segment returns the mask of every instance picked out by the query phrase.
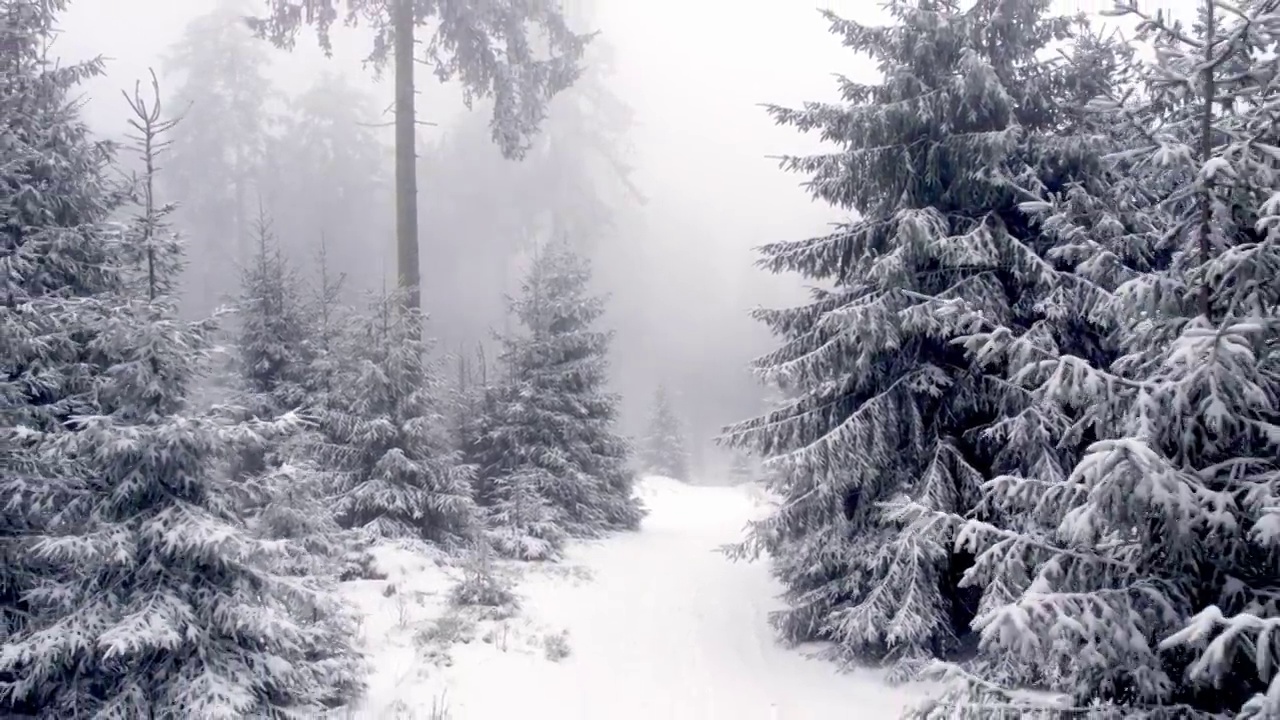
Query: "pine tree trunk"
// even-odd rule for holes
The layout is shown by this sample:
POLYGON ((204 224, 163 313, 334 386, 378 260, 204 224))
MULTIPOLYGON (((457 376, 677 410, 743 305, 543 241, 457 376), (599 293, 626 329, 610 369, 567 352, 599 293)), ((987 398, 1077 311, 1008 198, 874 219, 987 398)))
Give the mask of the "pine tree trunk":
POLYGON ((397 266, 399 286, 406 294, 406 304, 413 309, 421 309, 417 206, 414 59, 414 15, 413 0, 399 0, 394 6, 393 29, 395 37, 394 52, 395 76, 395 129, 397 245, 397 266))

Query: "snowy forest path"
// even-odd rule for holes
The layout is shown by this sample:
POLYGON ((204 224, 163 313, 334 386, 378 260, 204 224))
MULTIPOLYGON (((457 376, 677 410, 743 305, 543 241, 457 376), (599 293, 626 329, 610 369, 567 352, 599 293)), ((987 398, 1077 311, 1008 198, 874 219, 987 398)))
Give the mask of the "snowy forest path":
POLYGON ((514 657, 516 653, 460 652, 447 672, 452 720, 503 720, 512 717, 594 720, 885 720, 898 717, 911 699, 907 690, 887 687, 870 674, 841 674, 831 665, 777 644, 767 614, 778 605, 779 586, 764 563, 731 562, 718 549, 740 539, 745 522, 763 511, 759 493, 747 488, 689 486, 659 477, 645 480, 639 491, 650 511, 640 531, 574 545, 564 563, 531 570, 518 591, 523 598, 523 615, 550 630, 567 629, 571 655, 553 664, 540 657, 514 657))

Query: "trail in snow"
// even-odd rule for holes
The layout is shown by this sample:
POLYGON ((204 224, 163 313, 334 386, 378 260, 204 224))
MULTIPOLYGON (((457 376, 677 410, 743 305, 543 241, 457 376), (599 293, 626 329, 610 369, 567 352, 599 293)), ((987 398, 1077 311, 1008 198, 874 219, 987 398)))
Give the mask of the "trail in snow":
POLYGON ((442 670, 452 720, 506 720, 513 717, 562 720, 884 720, 898 718, 911 700, 908 690, 886 686, 870 674, 841 674, 831 665, 778 645, 767 620, 780 589, 763 563, 732 563, 717 551, 721 545, 739 540, 746 520, 762 511, 759 495, 746 488, 695 487, 660 478, 649 478, 639 489, 651 512, 640 531, 574 546, 564 564, 530 571, 519 590, 524 599, 522 615, 548 629, 568 628, 571 655, 556 664, 533 652, 502 652, 490 644, 475 642, 455 648, 453 665, 442 670), (592 579, 572 579, 572 566, 588 569, 592 579))

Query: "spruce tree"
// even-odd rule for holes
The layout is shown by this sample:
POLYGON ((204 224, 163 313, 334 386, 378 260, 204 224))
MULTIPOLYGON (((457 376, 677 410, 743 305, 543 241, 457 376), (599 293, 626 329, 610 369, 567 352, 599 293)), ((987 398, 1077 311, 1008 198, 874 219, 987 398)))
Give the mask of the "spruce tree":
POLYGON ((335 404, 327 411, 323 463, 336 474, 339 496, 335 508, 343 527, 364 529, 375 536, 416 538, 449 546, 468 544, 476 527, 477 512, 471 489, 472 468, 463 464, 449 441, 441 394, 441 383, 421 337, 423 320, 421 313, 403 306, 404 297, 393 292, 375 297, 351 334, 351 364, 339 376, 340 385, 335 391, 335 404))
POLYGON ((326 234, 321 233, 315 255, 315 273, 312 282, 307 285, 308 292, 305 298, 305 306, 312 318, 311 366, 305 374, 305 389, 312 408, 322 412, 340 406, 340 399, 337 395, 340 385, 340 376, 349 347, 348 332, 351 328, 351 311, 342 301, 348 275, 336 271, 330 253, 326 234))
POLYGON ((31 625, 10 639, 0 653, 0 672, 13 673, 14 681, 3 688, 6 700, 38 706, 41 717, 220 717, 273 712, 313 713, 323 709, 335 687, 358 685, 356 658, 330 627, 298 612, 333 608, 332 602, 315 590, 271 574, 264 564, 272 547, 254 539, 239 521, 232 487, 216 474, 218 455, 231 445, 280 429, 270 425, 246 426, 188 415, 181 399, 208 334, 173 319, 173 304, 132 300, 109 317, 89 347, 116 360, 94 389, 101 405, 94 415, 76 418, 76 432, 58 434, 47 442, 42 451, 79 459, 86 514, 77 524, 50 528, 31 540, 26 550, 48 567, 27 595, 31 625))
POLYGON ((122 202, 118 186, 111 182, 107 170, 113 158, 113 145, 93 139, 68 94, 83 82, 102 73, 101 58, 75 64, 55 65, 46 60, 48 47, 56 30, 56 17, 66 2, 43 3, 32 0, 5 0, 0 6, 0 30, 4 35, 0 51, 0 109, 5 123, 2 209, 4 287, 0 300, 12 309, 29 300, 46 296, 85 297, 119 286, 118 269, 109 261, 120 247, 98 233, 98 223, 122 202))
POLYGON ((974 581, 1013 578, 975 621, 988 667, 945 669, 958 682, 927 717, 989 714, 992 707, 1025 715, 1043 709, 1015 690, 1032 682, 1070 697, 1057 711, 1100 718, 1263 718, 1280 714, 1279 647, 1271 631, 1280 621, 1274 592, 1280 577, 1276 540, 1277 414, 1280 387, 1277 345, 1280 254, 1273 243, 1278 214, 1275 156, 1278 135, 1269 108, 1279 67, 1272 52, 1280 25, 1280 2, 1255 2, 1232 7, 1205 1, 1195 26, 1172 25, 1127 3, 1120 10, 1139 15, 1141 34, 1157 48, 1154 64, 1140 66, 1145 82, 1142 95, 1102 97, 1094 106, 1123 149, 1108 156, 1110 191, 1049 201, 1043 211, 1053 225, 1106 241, 1124 228, 1124 245, 1141 250, 1141 262, 1118 263, 1094 245, 1093 263, 1126 270, 1099 308, 1117 327, 1118 356, 1105 365, 1067 356, 1048 361, 1028 379, 1039 415, 1064 417, 1063 430, 1091 441, 1065 472, 1011 474, 990 483, 983 501, 1024 523, 964 523, 961 537, 981 552, 974 581), (1000 658, 1006 673, 982 672, 1000 658))
POLYGON ((763 379, 795 395, 784 407, 727 429, 725 441, 769 458, 771 488, 784 499, 777 511, 754 525, 737 556, 771 554, 790 605, 773 619, 788 641, 829 640, 843 656, 911 661, 956 651, 974 611, 974 592, 958 588, 959 576, 973 558, 951 548, 952 527, 886 511, 884 503, 906 496, 938 513, 974 512, 984 479, 999 465, 1044 456, 1044 438, 1030 438, 1024 453, 1006 451, 998 434, 1006 399, 1003 359, 971 356, 962 344, 979 332, 1033 333, 1044 342, 1090 342, 1094 330, 1067 329, 1078 296, 1090 294, 1067 271, 1046 260, 1040 236, 1018 205, 1063 188, 1090 171, 1089 146, 1072 135, 1070 103, 1089 81, 1068 64, 1046 61, 1046 52, 1069 37, 1072 19, 1050 17, 1044 0, 893 0, 885 5, 893 24, 877 28, 824 13, 847 47, 872 57, 884 75, 875 85, 840 78, 842 103, 770 108, 777 122, 820 134, 841 147, 837 153, 783 159, 784 168, 807 174, 814 196, 860 216, 829 236, 765 246, 760 264, 772 272, 794 272, 823 283, 806 306, 755 313, 782 339, 782 347, 757 361, 763 379))
MULTIPOLYGON (((514 470, 498 474, 488 482, 490 503, 486 509, 489 530, 488 537, 495 551, 503 556, 521 560, 545 560, 558 559, 569 533, 561 524, 562 515, 548 498, 562 480, 546 469, 526 464, 514 470)), ((575 528, 578 534, 583 534, 582 528, 575 528)), ((506 428, 497 428, 499 433, 506 428)))
POLYGON ((157 183, 159 163, 171 145, 170 134, 178 123, 177 119, 165 119, 157 77, 151 72, 151 97, 149 101, 141 92, 141 82, 136 82, 132 94, 122 92, 134 116, 128 121, 132 131, 127 135, 141 170, 131 174, 132 199, 136 209, 131 219, 133 242, 125 243, 121 249, 128 258, 125 264, 127 282, 135 295, 144 295, 151 299, 161 295, 171 295, 176 291, 175 283, 183 268, 183 255, 177 235, 169 231, 168 222, 175 209, 174 204, 159 204, 157 183))
POLYGON ((352 564, 364 565, 360 539, 341 529, 327 500, 336 488, 336 477, 323 460, 334 401, 334 388, 345 349, 342 336, 344 316, 338 303, 341 278, 331 278, 324 246, 317 259, 320 271, 314 287, 308 287, 281 250, 270 220, 261 208, 254 228, 258 250, 242 272, 236 317, 234 369, 237 383, 236 406, 250 419, 268 419, 295 412, 305 421, 306 427, 290 436, 247 445, 234 457, 231 470, 245 492, 243 511, 255 532, 266 539, 287 540, 288 553, 278 566, 282 571, 307 576, 309 583, 351 574, 352 564))
POLYGON ((315 256, 316 273, 310 282, 299 287, 298 307, 302 316, 294 320, 308 329, 305 339, 282 357, 290 358, 287 389, 299 391, 308 428, 275 449, 272 466, 261 475, 260 497, 266 500, 253 519, 253 528, 263 537, 289 541, 289 552, 281 569, 316 579, 380 578, 368 549, 370 538, 365 532, 340 526, 331 498, 345 489, 347 475, 342 469, 352 450, 346 443, 344 379, 353 378, 357 353, 353 340, 354 314, 341 301, 346 275, 332 271, 327 241, 322 234, 315 256))
MULTIPOLYGON (((252 419, 272 418, 291 412, 309 413, 313 346, 312 323, 306 304, 301 279, 281 251, 266 211, 260 207, 254 228, 257 244, 256 252, 241 270, 241 287, 237 305, 235 336, 235 371, 238 387, 238 403, 252 419)), ((252 477, 281 462, 282 458, 269 458, 269 448, 253 447, 246 449, 234 471, 241 477, 252 477)))
MULTIPOLYGON (((117 269, 123 278, 148 277, 145 287, 129 281, 104 290, 62 312, 80 324, 74 339, 84 353, 74 367, 85 386, 84 401, 63 422, 71 431, 42 433, 28 425, 20 450, 41 474, 16 478, 9 506, 34 518, 16 545, 31 568, 21 595, 24 622, 9 632, 0 651, 0 703, 35 717, 203 718, 317 713, 359 687, 358 663, 343 635, 316 618, 334 607, 325 594, 274 575, 262 562, 275 548, 252 538, 236 516, 231 483, 217 471, 222 454, 247 437, 286 430, 289 422, 245 424, 194 413, 186 398, 207 354, 212 324, 179 322, 165 271, 181 265, 155 253, 177 243, 155 240, 165 230, 158 209, 148 203, 142 221, 117 244, 104 240, 102 219, 87 215, 76 231, 116 252, 102 267, 117 269)), ((58 231, 53 212, 35 218, 24 229, 38 237, 37 228, 58 231)), ((49 2, 27 4, 27 9, 51 23, 49 2)), ((93 173, 93 166, 70 166, 71 171, 93 173)), ((67 278, 69 292, 82 284, 67 278)), ((56 186, 46 196, 57 202, 56 186)))
POLYGON ((503 337, 505 381, 489 395, 485 417, 469 451, 479 466, 481 498, 489 508, 498 548, 520 555, 553 555, 563 534, 593 535, 607 529, 635 529, 643 515, 632 493, 633 476, 627 466, 629 447, 614 430, 619 399, 603 389, 607 379, 607 351, 613 333, 591 327, 604 311, 604 299, 589 295, 590 266, 564 243, 553 243, 538 252, 518 298, 511 301, 511 309, 525 332, 503 337))
POLYGON ((261 207, 253 230, 257 246, 254 254, 241 272, 241 289, 237 312, 237 369, 246 392, 253 397, 252 404, 261 405, 277 415, 304 405, 308 382, 306 370, 311 360, 311 328, 301 279, 281 250, 270 219, 261 207))
POLYGON ((654 394, 650 418, 644 443, 644 453, 641 460, 644 471, 648 473, 681 480, 688 480, 689 456, 686 446, 683 426, 672 405, 665 387, 659 385, 654 394))
MULTIPOLYGON (((77 523, 84 510, 80 485, 67 475, 70 459, 46 451, 48 436, 67 431, 66 421, 91 409, 94 366, 83 342, 105 311, 96 296, 122 288, 127 280, 113 261, 119 251, 118 235, 104 232, 103 223, 121 200, 109 180, 112 146, 92 138, 70 96, 81 82, 102 72, 101 59, 59 66, 44 61, 63 3, 31 0, 0 0, 0 157, 0 304, 0 493, 7 501, 0 519, 0 644, 28 628, 32 610, 28 594, 46 567, 29 553, 29 538, 49 528, 77 523)), ((0 667, 0 708, 31 712, 38 708, 3 691, 16 675, 0 667)))

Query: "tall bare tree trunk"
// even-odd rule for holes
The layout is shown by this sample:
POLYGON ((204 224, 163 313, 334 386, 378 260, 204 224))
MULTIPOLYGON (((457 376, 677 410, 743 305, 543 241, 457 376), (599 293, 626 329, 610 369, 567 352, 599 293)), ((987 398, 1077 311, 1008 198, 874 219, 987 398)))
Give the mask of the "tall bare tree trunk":
POLYGON ((413 309, 421 309, 421 287, 419 261, 416 168, 416 139, 414 61, 415 40, 414 33, 415 22, 413 0, 399 0, 395 2, 393 22, 394 40, 396 207, 396 236, 398 284, 406 292, 406 304, 413 309))

